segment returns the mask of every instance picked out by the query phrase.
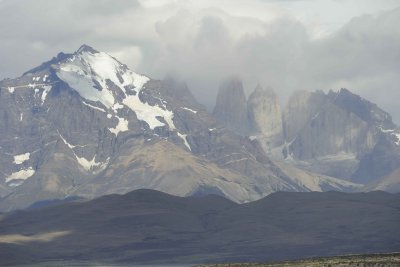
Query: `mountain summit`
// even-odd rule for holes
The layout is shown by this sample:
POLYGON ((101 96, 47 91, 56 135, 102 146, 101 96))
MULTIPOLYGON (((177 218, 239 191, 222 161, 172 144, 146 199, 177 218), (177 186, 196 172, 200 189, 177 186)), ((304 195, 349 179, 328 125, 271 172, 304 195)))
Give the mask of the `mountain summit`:
POLYGON ((96 50, 90 46, 85 44, 84 44, 82 45, 81 45, 79 49, 75 52, 78 54, 85 52, 87 52, 93 54, 99 53, 100 52, 96 50))

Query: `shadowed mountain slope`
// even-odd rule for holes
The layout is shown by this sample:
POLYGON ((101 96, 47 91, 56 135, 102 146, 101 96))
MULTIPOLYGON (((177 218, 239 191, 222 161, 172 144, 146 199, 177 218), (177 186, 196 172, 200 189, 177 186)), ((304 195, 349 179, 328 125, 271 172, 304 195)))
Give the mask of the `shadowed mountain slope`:
POLYGON ((81 260, 86 261, 152 264, 161 263, 247 262, 292 259, 305 257, 339 255, 354 253, 369 253, 399 251, 400 247, 400 234, 398 230, 400 219, 400 195, 381 192, 359 193, 350 194, 334 192, 316 193, 300 193, 278 192, 258 201, 240 205, 215 195, 182 198, 151 190, 138 190, 124 195, 109 195, 87 202, 79 202, 67 203, 41 209, 12 212, 4 215, 0 221, 0 265, 11 264, 41 262, 52 260, 81 260))

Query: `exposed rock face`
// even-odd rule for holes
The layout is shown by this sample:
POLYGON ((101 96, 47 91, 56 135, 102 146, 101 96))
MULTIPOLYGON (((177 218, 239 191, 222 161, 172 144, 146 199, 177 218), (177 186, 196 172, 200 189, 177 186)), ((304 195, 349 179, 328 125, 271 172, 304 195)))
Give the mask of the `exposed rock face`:
POLYGON ((249 136, 257 141, 266 153, 275 160, 287 159, 296 166, 309 171, 329 176, 350 180, 357 183, 365 184, 378 178, 388 174, 400 165, 400 131, 393 122, 390 115, 372 103, 352 93, 346 89, 342 89, 338 92, 330 91, 327 95, 323 91, 311 92, 302 91, 294 93, 288 102, 282 116, 278 98, 272 90, 265 90, 259 85, 250 96, 246 104, 241 82, 230 81, 221 86, 214 115, 230 129, 249 136), (242 112, 247 106, 247 131, 242 127, 246 119, 242 112))
POLYGON ((381 127, 384 129, 392 129, 396 126, 392 121, 391 115, 381 109, 375 104, 357 95, 352 93, 348 90, 343 88, 337 94, 331 91, 328 95, 335 105, 347 111, 355 114, 365 121, 372 125, 381 127))
POLYGON ((228 128, 234 130, 239 133, 244 134, 248 133, 248 126, 247 113, 246 98, 243 87, 242 81, 236 78, 230 78, 222 83, 219 89, 218 93, 215 107, 213 113, 216 118, 228 128))
POLYGON ((283 127, 281 110, 278 97, 272 89, 265 89, 258 85, 246 101, 246 99, 241 81, 236 79, 231 79, 224 82, 220 87, 216 103, 213 114, 223 125, 232 130, 243 135, 249 135, 258 140, 262 146, 265 152, 269 153, 269 149, 283 144, 283 127))
POLYGON ((298 161, 307 162, 302 166, 314 171, 336 177, 345 178, 361 183, 365 183, 389 173, 400 164, 400 155, 396 135, 397 131, 389 114, 382 110, 374 104, 352 93, 345 89, 325 94, 321 92, 311 93, 306 92, 298 93, 290 99, 284 118, 286 140, 289 144, 286 157, 291 157, 298 161))
POLYGON ((257 138, 261 139, 265 142, 267 147, 281 145, 283 141, 283 127, 281 110, 278 97, 272 89, 263 89, 259 84, 249 97, 247 103, 248 113, 250 128, 252 132, 251 134, 257 136, 257 138))
POLYGON ((323 107, 327 100, 325 94, 321 91, 316 92, 312 93, 304 91, 298 91, 293 94, 290 98, 284 112, 284 129, 285 137, 286 141, 291 142, 297 135, 301 130, 319 111, 323 107))
POLYGON ((373 132, 369 127, 368 123, 364 121, 355 114, 339 108, 335 105, 331 103, 327 103, 303 128, 296 136, 290 146, 290 150, 293 156, 298 159, 304 160, 342 153, 350 153, 354 154, 371 149, 374 144, 370 141, 373 137, 373 132))
MULTIPOLYGON (((393 134, 380 132, 377 137, 378 140, 373 149, 364 155, 360 159, 360 163, 358 167, 356 172, 352 175, 353 181, 361 183, 374 183, 374 181, 383 176, 390 176, 390 173, 399 168, 400 164, 400 144, 397 140, 398 140, 398 133, 394 135, 393 134)), ((399 185, 394 186, 399 189, 400 181, 400 175, 396 178, 399 185)), ((395 192, 394 188, 384 187, 391 190, 391 192, 395 192)), ((386 184, 384 181, 382 186, 386 184)), ((380 188, 380 185, 376 185, 380 188)), ((400 190, 397 190, 398 193, 400 190)))

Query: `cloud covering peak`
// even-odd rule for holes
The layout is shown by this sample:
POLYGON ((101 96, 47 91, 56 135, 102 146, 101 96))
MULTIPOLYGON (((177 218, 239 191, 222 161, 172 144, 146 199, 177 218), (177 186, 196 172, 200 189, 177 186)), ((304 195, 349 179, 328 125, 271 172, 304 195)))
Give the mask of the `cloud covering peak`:
POLYGON ((2 0, 0 4, 0 32, 2 39, 0 46, 0 78, 14 77, 62 51, 67 52, 73 51, 83 43, 89 44, 101 51, 106 51, 139 72, 155 78, 162 78, 166 75, 175 75, 186 81, 200 102, 212 108, 219 82, 227 76, 236 75, 243 79, 247 93, 260 83, 273 87, 284 100, 295 90, 339 89, 343 86, 376 102, 391 113, 396 121, 400 122, 400 109, 396 100, 400 98, 400 91, 397 87, 400 82, 400 8, 396 8, 398 2, 389 0, 377 1, 352 0, 348 1, 328 0, 324 6, 309 0, 288 1, 268 0, 227 0, 178 1, 170 0, 114 1, 64 0, 55 2, 50 0, 2 0))

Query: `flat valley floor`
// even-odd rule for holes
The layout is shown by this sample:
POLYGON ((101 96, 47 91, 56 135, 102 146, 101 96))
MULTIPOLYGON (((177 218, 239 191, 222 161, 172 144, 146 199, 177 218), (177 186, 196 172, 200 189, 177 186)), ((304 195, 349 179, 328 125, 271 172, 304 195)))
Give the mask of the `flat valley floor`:
POLYGON ((226 264, 204 265, 200 265, 197 267, 276 267, 280 266, 297 267, 365 267, 400 267, 400 253, 390 253, 388 254, 380 254, 358 255, 339 256, 335 257, 317 258, 307 259, 303 260, 282 262, 270 263, 230 263, 226 264))

